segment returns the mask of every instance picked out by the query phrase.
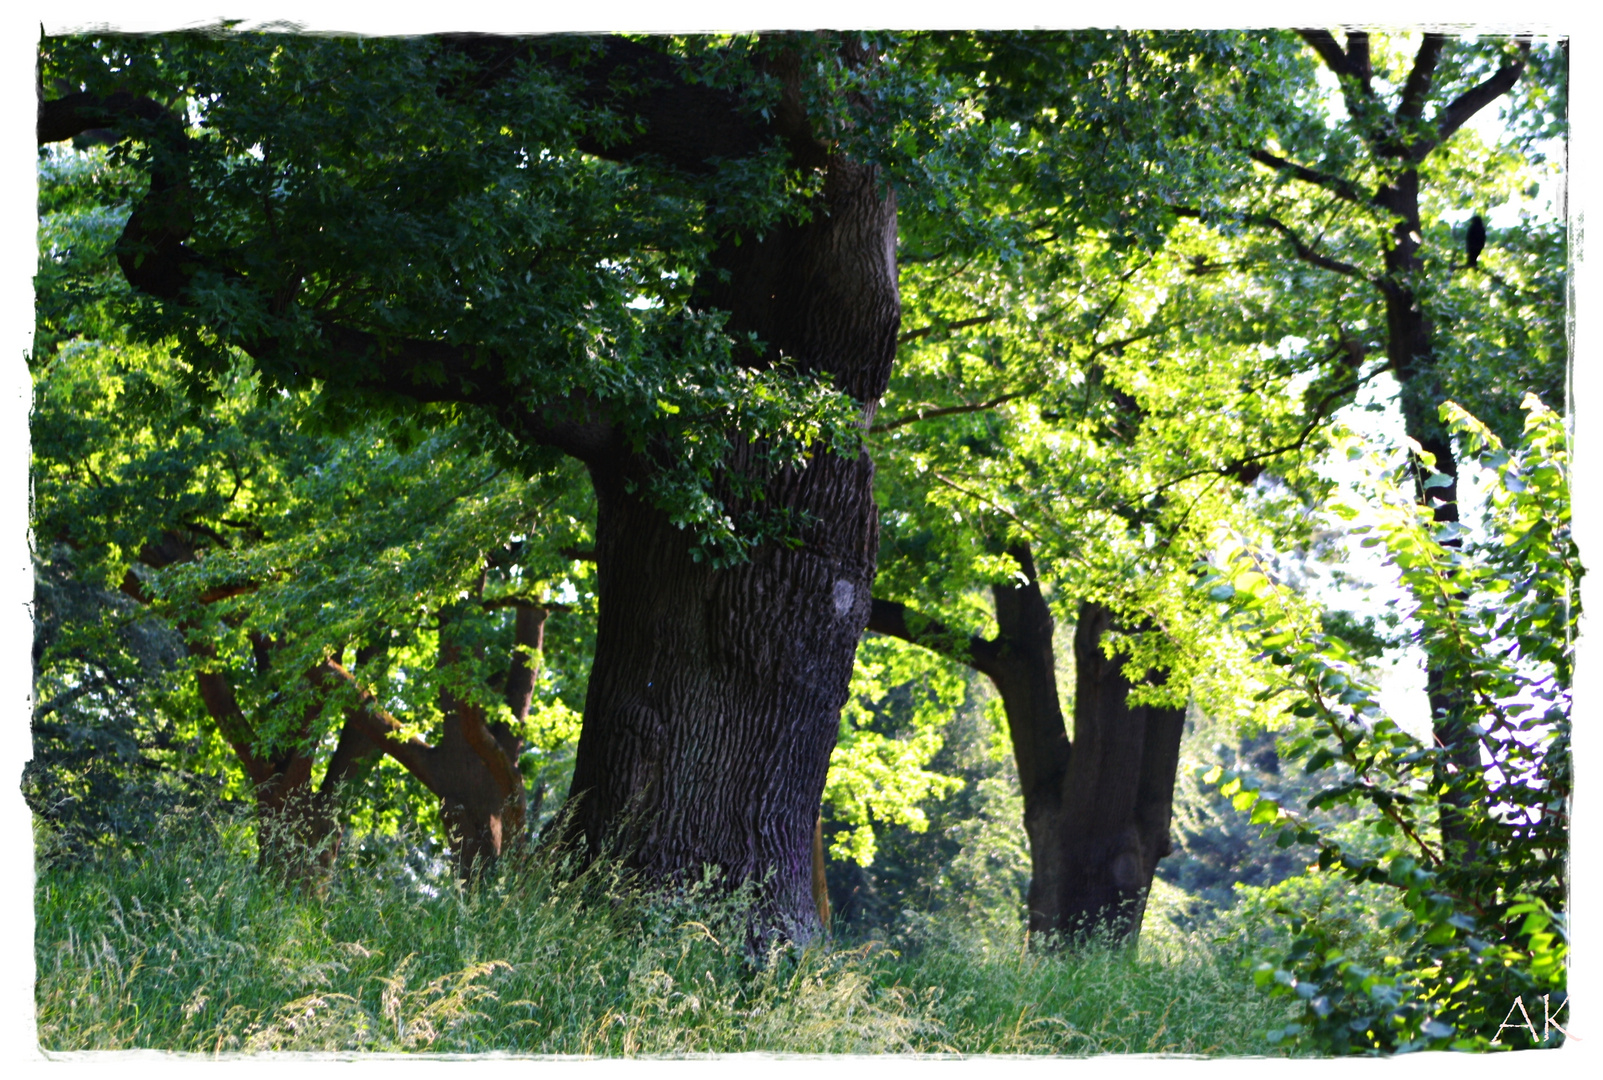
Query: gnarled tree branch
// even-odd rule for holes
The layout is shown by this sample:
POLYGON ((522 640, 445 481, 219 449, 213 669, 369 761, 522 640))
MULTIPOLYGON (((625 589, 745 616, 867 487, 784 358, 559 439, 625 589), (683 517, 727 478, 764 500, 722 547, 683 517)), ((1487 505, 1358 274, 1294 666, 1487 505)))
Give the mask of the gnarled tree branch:
POLYGON ((1510 90, 1521 76, 1527 64, 1531 43, 1527 37, 1519 41, 1520 56, 1518 60, 1503 65, 1492 75, 1451 102, 1436 117, 1437 134, 1434 140, 1417 144, 1414 148, 1414 160, 1421 160, 1435 147, 1452 135, 1480 110, 1510 90))
POLYGON ((973 635, 964 636, 962 632, 951 629, 939 621, 916 611, 899 602, 874 597, 867 629, 919 645, 949 659, 962 663, 994 678, 998 651, 998 643, 973 635))

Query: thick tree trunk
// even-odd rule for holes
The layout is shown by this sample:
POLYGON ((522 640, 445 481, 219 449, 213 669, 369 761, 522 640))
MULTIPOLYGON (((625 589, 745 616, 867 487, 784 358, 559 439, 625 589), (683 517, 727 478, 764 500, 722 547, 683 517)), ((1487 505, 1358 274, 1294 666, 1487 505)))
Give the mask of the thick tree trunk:
POLYGON ((432 788, 441 798, 441 814, 457 872, 464 880, 488 871, 502 855, 525 838, 526 802, 524 784, 515 764, 522 749, 522 740, 502 724, 487 724, 479 711, 452 700, 446 715, 442 737, 431 754, 432 788))
POLYGON ((1132 686, 1124 674, 1122 658, 1107 658, 1099 647, 1103 636, 1114 625, 1111 613, 1096 603, 1081 604, 1075 638, 1077 680, 1073 750, 1063 794, 1062 858, 1064 877, 1057 928, 1068 934, 1097 930, 1133 944, 1137 937, 1157 862, 1171 851, 1170 828, 1173 788, 1184 724, 1184 710, 1129 705, 1127 698, 1132 686))
POLYGON ((992 675, 1007 714, 1025 805, 1025 825, 1031 846, 1032 878, 1027 901, 1032 934, 1100 934, 1118 942, 1135 942, 1158 860, 1170 852, 1169 832, 1173 787, 1184 718, 1183 710, 1130 707, 1125 700, 1132 688, 1119 658, 1107 659, 1100 650, 1101 637, 1113 625, 1111 612, 1097 604, 1081 604, 1075 638, 1076 684, 1073 742, 1067 738, 1057 695, 1051 618, 1028 549, 1014 550, 1029 580, 1027 585, 994 588, 1000 648, 992 675))
POLYGON ((993 587, 999 634, 993 641, 973 637, 962 647, 946 627, 908 612, 902 605, 876 600, 870 628, 930 647, 976 668, 992 679, 1004 703, 1019 775, 1032 862, 1032 877, 1027 900, 1030 931, 1059 941, 1089 934, 1134 943, 1158 860, 1168 853, 1172 795, 1184 718, 1183 710, 1128 706, 1130 686, 1121 660, 1105 658, 1099 644, 1113 622, 1110 611, 1096 603, 1081 604, 1075 642, 1077 674, 1073 743, 1068 739, 1057 691, 1052 616, 1043 595, 1028 545, 1009 548, 1028 580, 1022 585, 993 587))
POLYGON ((313 757, 300 751, 288 751, 273 760, 271 775, 256 788, 258 869, 272 870, 296 881, 320 879, 335 864, 343 837, 344 821, 340 805, 341 787, 356 776, 379 751, 354 724, 346 722, 320 785, 311 783, 313 757))
MULTIPOLYGON (((819 927, 810 884, 813 828, 859 639, 869 616, 878 530, 870 459, 819 454, 802 471, 785 473, 767 484, 765 505, 810 517, 798 547, 766 544, 745 564, 720 570, 693 558, 689 535, 638 494, 640 461, 617 454, 590 462, 599 507, 597 530, 598 623, 596 648, 571 794, 578 801, 573 821, 593 853, 615 844, 631 866, 652 880, 673 881, 715 866, 730 884, 759 880, 768 928, 807 938, 819 927)), ((825 376, 862 403, 866 423, 888 379, 900 319, 894 256, 896 229, 894 198, 877 190, 872 170, 832 159, 822 200, 809 223, 776 227, 763 240, 725 245, 714 261, 729 277, 708 287, 707 304, 730 312, 733 333, 756 332, 767 351, 754 365, 784 357, 825 376)))

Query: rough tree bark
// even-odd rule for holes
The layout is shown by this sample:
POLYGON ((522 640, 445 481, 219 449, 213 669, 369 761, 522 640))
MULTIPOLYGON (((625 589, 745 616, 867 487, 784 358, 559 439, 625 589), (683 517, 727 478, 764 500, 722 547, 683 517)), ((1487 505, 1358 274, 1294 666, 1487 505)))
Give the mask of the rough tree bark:
MULTIPOLYGON (((661 512, 627 489, 642 463, 618 451, 589 462, 597 496, 598 637, 572 788, 578 809, 573 819, 593 851, 616 839, 631 865, 653 879, 668 879, 710 863, 737 883, 771 874, 764 901, 788 933, 806 936, 818 925, 811 894, 811 836, 858 642, 868 618, 879 530, 868 456, 817 455, 805 469, 780 476, 767 486, 766 505, 807 514, 815 521, 795 548, 767 544, 745 565, 719 570, 692 559, 690 538, 661 512)), ((732 331, 756 330, 772 356, 794 357, 803 369, 828 373, 870 413, 887 383, 900 319, 894 253, 896 220, 893 196, 876 190, 873 171, 829 155, 823 201, 809 223, 781 225, 760 241, 723 247, 714 265, 729 272, 728 283, 708 291, 707 303, 731 312, 732 331)))
MULTIPOLYGON (((742 566, 720 570, 693 559, 687 535, 637 493, 650 461, 631 450, 608 415, 582 394, 536 406, 523 405, 514 359, 429 338, 383 338, 319 312, 321 355, 284 344, 269 334, 237 343, 259 361, 393 399, 481 406, 520 438, 560 448, 587 464, 597 492, 598 639, 574 781, 574 827, 592 853, 619 841, 632 865, 650 879, 671 880, 713 864, 732 882, 765 880, 768 926, 806 937, 818 927, 809 884, 813 826, 858 640, 868 617, 878 531, 869 459, 825 454, 767 484, 766 505, 811 517, 797 548, 771 544, 742 566)), ((771 73, 787 88, 778 107, 763 115, 733 92, 683 80, 670 57, 642 43, 607 37, 582 57, 567 51, 555 60, 583 101, 637 118, 606 140, 579 143, 587 153, 693 177, 764 151, 777 138, 794 166, 824 179, 809 220, 778 223, 759 238, 724 236, 700 282, 702 304, 730 313, 730 330, 757 333, 764 350, 741 361, 762 366, 783 357, 801 371, 825 375, 860 404, 866 426, 889 379, 899 325, 895 200, 871 167, 847 159, 818 135, 802 105, 800 64, 792 56, 772 62, 771 73)), ((131 217, 117 248, 124 275, 135 289, 169 304, 188 305, 194 268, 204 261, 186 246, 195 207, 184 162, 189 138, 179 117, 145 98, 78 94, 40 103, 39 140, 64 139, 91 129, 142 138, 153 148, 150 189, 131 217)), ((523 61, 548 62, 548 42, 466 37, 448 43, 480 73, 440 88, 446 95, 513 75, 523 61)), ((434 750, 401 741, 370 700, 353 709, 365 733, 424 779, 434 750)), ((460 737, 496 760, 483 724, 462 713, 460 737)), ((349 681, 338 665, 327 665, 317 679, 349 681)))
POLYGON ((1031 848, 1032 876, 1027 902, 1031 934, 1073 936, 1096 932, 1120 941, 1135 942, 1157 863, 1168 851, 1173 786, 1184 719, 1183 710, 1128 706, 1129 683, 1120 659, 1106 659, 1101 650, 1102 636, 1115 625, 1111 611, 1094 602, 1080 605, 1075 640, 1077 677, 1073 741, 1068 738, 1057 692, 1052 618, 1027 544, 1009 548, 1027 580, 1022 584, 992 586, 999 635, 994 639, 962 636, 898 603, 875 598, 869 629, 917 643, 970 666, 990 677, 1004 704, 1025 807, 1024 824, 1031 848))

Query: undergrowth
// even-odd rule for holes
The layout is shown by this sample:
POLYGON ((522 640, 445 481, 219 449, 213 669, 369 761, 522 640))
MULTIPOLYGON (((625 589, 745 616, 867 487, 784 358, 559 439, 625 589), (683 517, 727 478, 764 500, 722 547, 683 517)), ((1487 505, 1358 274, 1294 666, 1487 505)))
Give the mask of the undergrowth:
POLYGON ((1255 993, 1240 954, 1216 935, 1180 931, 1162 915, 1164 894, 1154 894, 1139 951, 1096 947, 1060 954, 1027 945, 1021 932, 979 931, 951 922, 911 920, 889 939, 750 949, 740 899, 722 896, 710 880, 670 895, 639 893, 603 864, 573 875, 528 859, 466 889, 393 844, 359 853, 315 889, 289 886, 257 871, 240 827, 199 815, 175 821, 139 856, 40 865, 36 886, 37 1034, 45 1051, 152 1048, 213 1053, 358 1050, 611 1055, 669 1055, 706 1052, 1091 1054, 1128 1052, 1229 1055, 1270 1053, 1262 1033, 1285 1019, 1285 1006, 1255 993))

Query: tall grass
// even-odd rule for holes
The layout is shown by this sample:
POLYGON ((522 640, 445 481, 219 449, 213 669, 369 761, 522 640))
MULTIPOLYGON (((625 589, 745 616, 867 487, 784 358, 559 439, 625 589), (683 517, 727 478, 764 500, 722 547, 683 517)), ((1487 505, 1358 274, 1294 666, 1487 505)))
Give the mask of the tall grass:
POLYGON ((315 890, 288 886, 256 871, 237 827, 197 817, 178 822, 138 858, 41 867, 36 893, 39 1039, 45 1050, 152 1048, 223 1053, 270 1050, 501 1051, 543 1054, 659 1055, 693 1052, 1091 1054, 1109 1052, 1241 1054, 1270 1052, 1261 1032, 1284 1021, 1283 1007, 1256 994, 1234 955, 1203 935, 1173 930, 1155 896, 1140 954, 1098 947, 1062 956, 1027 947, 1020 934, 933 922, 909 926, 891 939, 750 952, 739 904, 719 899, 709 883, 669 896, 632 893, 604 866, 576 876, 525 862, 469 890, 403 859, 398 849, 353 860, 315 890))

